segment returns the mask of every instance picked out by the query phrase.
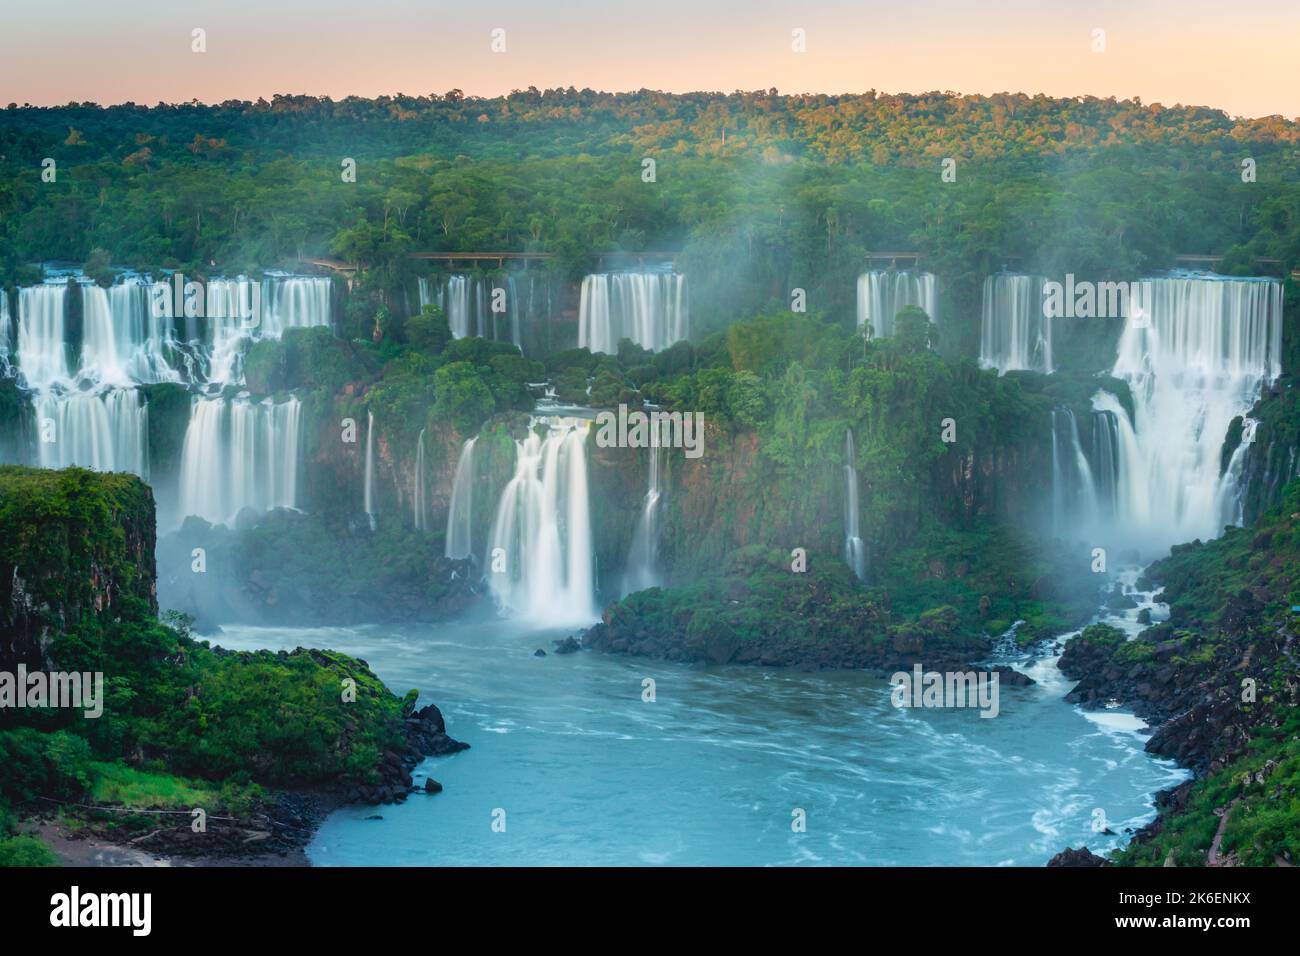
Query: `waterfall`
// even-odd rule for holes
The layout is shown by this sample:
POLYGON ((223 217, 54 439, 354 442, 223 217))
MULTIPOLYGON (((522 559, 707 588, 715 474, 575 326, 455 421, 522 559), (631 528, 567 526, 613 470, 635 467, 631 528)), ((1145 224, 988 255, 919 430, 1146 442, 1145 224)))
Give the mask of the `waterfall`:
POLYGON ((332 327, 332 286, 330 278, 270 273, 259 284, 246 276, 209 278, 205 287, 204 316, 206 323, 202 364, 206 381, 215 385, 243 384, 243 356, 252 343, 264 339, 278 339, 288 328, 332 327))
POLYGON ((1061 407, 1051 411, 1052 443, 1052 531, 1057 537, 1072 533, 1086 533, 1095 529, 1098 511, 1098 496, 1091 466, 1082 449, 1076 418, 1071 410, 1061 407))
POLYGON ((137 389, 108 389, 101 392, 39 393, 33 398, 37 427, 37 462, 41 468, 63 468, 76 465, 101 471, 131 472, 148 479, 148 411, 137 389))
POLYGON ((674 272, 593 273, 584 278, 580 293, 579 324, 579 347, 587 347, 593 352, 616 353, 620 339, 627 338, 646 349, 659 351, 690 336, 690 327, 685 276, 674 272))
POLYGON ((922 308, 932 321, 936 320, 936 294, 935 277, 932 273, 891 270, 879 270, 862 273, 857 280, 857 325, 871 324, 874 337, 891 337, 894 333, 894 323, 897 313, 906 306, 913 305, 922 308))
POLYGON ((32 390, 37 439, 36 462, 40 467, 61 468, 75 465, 106 471, 126 471, 148 478, 148 413, 130 375, 131 344, 118 326, 108 292, 94 284, 62 280, 20 290, 16 356, 23 382, 32 390), (82 298, 82 337, 75 343, 68 340, 64 311, 70 287, 82 298), (74 377, 70 356, 79 355, 80 368, 74 377))
POLYGON ((551 310, 549 286, 545 278, 526 274, 505 276, 501 281, 485 276, 456 273, 433 278, 419 278, 417 284, 420 308, 433 303, 443 310, 454 338, 477 336, 499 341, 508 341, 524 352, 525 324, 546 320, 551 310), (492 312, 493 297, 496 290, 504 290, 504 312, 492 312), (548 291, 544 302, 535 294, 538 284, 546 285, 548 291))
POLYGON ((232 278, 212 278, 206 283, 204 316, 207 330, 204 354, 204 371, 207 382, 218 385, 237 384, 243 381, 242 363, 243 355, 254 338, 260 305, 251 280, 243 276, 232 278))
POLYGON ((413 528, 422 531, 427 530, 426 511, 427 513, 425 473, 425 429, 422 428, 418 436, 414 469, 415 467, 414 485, 412 498, 413 514, 413 528))
POLYGON ((230 521, 245 507, 260 509, 296 505, 299 450, 299 401, 254 401, 246 395, 218 398, 222 385, 243 385, 242 356, 251 343, 289 328, 331 324, 330 279, 271 274, 260 285, 246 277, 210 279, 202 289, 202 298, 178 314, 173 301, 175 285, 127 273, 106 289, 79 276, 56 278, 18 291, 16 323, 5 308, 0 314, 0 371, 12 363, 32 395, 36 437, 35 462, 43 467, 60 468, 75 464, 100 470, 129 471, 149 479, 149 407, 139 386, 166 383, 186 384, 195 392, 182 444, 178 494, 181 518, 192 513, 217 522, 230 521), (80 328, 65 322, 67 305, 80 302, 80 328), (69 290, 80 299, 68 302, 69 290))
POLYGON ((9 308, 7 292, 0 287, 0 377, 7 377, 11 372, 10 355, 13 342, 12 320, 9 308))
POLYGON ((846 563, 860 580, 865 580, 867 573, 867 559, 865 543, 861 536, 858 479, 856 467, 856 451, 853 433, 850 428, 846 431, 845 446, 845 537, 844 554, 846 563))
POLYGON ((492 591, 502 609, 541 625, 556 626, 591 622, 594 618, 594 568, 589 510, 585 444, 590 422, 570 418, 535 419, 525 440, 516 442, 516 471, 502 493, 491 531, 488 558, 492 591), (546 427, 545 438, 538 435, 535 426, 546 427))
POLYGON ((1053 371, 1051 320, 1044 315, 1044 278, 1037 276, 1002 274, 986 277, 983 287, 980 360, 981 367, 997 369, 1000 374, 1014 370, 1027 370, 1049 373, 1053 371))
POLYGON ((123 363, 129 350, 129 343, 122 340, 124 330, 116 325, 106 291, 94 283, 80 284, 83 314, 83 336, 81 346, 81 366, 77 376, 82 379, 122 387, 131 384, 123 363))
POLYGON ((473 515, 474 449, 477 439, 471 437, 462 447, 454 477, 445 538, 445 553, 447 557, 459 559, 473 556, 473 515))
POLYGON ((1255 439, 1259 421, 1245 416, 1242 421, 1242 432, 1240 442, 1235 449, 1225 468, 1220 488, 1220 513, 1225 524, 1244 526, 1246 522, 1246 465, 1255 439))
POLYGON ((115 332, 117 352, 123 357, 126 379, 133 384, 150 384, 182 381, 184 376, 172 364, 172 357, 178 345, 167 284, 133 276, 127 277, 107 290, 107 298, 115 332))
MULTIPOLYGON (((180 381, 182 376, 170 366, 167 351, 175 347, 171 315, 153 307, 155 284, 139 277, 129 276, 108 289, 82 282, 83 326, 79 379, 118 387, 180 381)), ((157 302, 169 302, 166 296, 158 296, 157 302)))
POLYGON ((328 326, 332 325, 332 280, 327 276, 298 276, 269 272, 263 280, 262 297, 261 335, 279 337, 288 328, 328 326))
POLYGON ((58 383, 67 383, 71 378, 68 360, 68 344, 65 334, 65 299, 68 287, 66 280, 19 289, 17 355, 19 369, 28 386, 36 391, 58 383))
POLYGON ((1240 519, 1239 481, 1242 468, 1221 468, 1222 445, 1234 418, 1246 415, 1266 386, 1280 375, 1282 288, 1276 280, 1179 275, 1142 281, 1145 308, 1126 320, 1112 374, 1128 384, 1133 400, 1132 420, 1114 396, 1102 390, 1093 399, 1094 408, 1115 416, 1115 534, 1121 541, 1160 553, 1174 543, 1217 536, 1224 523, 1240 519))
POLYGON ((364 509, 371 532, 376 529, 373 488, 374 482, 374 419, 373 412, 368 412, 367 436, 364 467, 364 509))
POLYGON ((1098 518, 1104 521, 1113 520, 1116 512, 1119 476, 1119 426, 1116 414, 1112 411, 1101 411, 1094 409, 1092 416, 1092 472, 1095 482, 1098 518))
POLYGON ((196 396, 192 399, 191 414, 183 442, 180 469, 180 516, 197 515, 213 523, 232 523, 242 509, 249 508, 260 511, 278 507, 296 508, 300 447, 300 422, 301 404, 295 396, 279 403, 268 399, 255 403, 245 394, 232 399, 196 396))
POLYGON ((662 496, 660 476, 664 451, 662 447, 653 447, 648 450, 647 489, 629 549, 626 565, 624 587, 624 595, 662 585, 662 572, 659 565, 660 507, 662 496))

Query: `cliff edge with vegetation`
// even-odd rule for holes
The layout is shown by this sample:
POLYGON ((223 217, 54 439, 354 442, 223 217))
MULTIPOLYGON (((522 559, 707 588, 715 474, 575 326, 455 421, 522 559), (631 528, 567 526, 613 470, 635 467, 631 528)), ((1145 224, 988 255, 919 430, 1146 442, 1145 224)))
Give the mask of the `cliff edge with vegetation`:
POLYGON ((399 699, 361 661, 327 651, 235 653, 192 639, 183 620, 161 623, 156 617, 153 508, 150 490, 134 476, 5 467, 0 468, 0 640, 6 673, 25 668, 103 675, 102 716, 89 718, 82 708, 4 706, 0 715, 0 865, 56 862, 50 850, 29 833, 38 826, 134 846, 147 852, 213 859, 298 853, 327 809, 341 802, 402 800, 412 789, 411 769, 424 755, 453 753, 465 746, 449 738, 436 706, 416 710, 416 690, 399 699), (196 810, 204 811, 205 829, 195 830, 196 810))

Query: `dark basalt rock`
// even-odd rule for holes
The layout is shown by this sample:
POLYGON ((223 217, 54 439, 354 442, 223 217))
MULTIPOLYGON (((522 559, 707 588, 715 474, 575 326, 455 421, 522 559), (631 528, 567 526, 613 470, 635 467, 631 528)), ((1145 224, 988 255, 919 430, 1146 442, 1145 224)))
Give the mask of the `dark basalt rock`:
POLYGON ((553 641, 555 654, 568 654, 577 652, 582 647, 574 636, 571 635, 561 640, 557 640, 553 641))
POLYGON ((1050 867, 1100 867, 1109 865, 1105 859, 1094 854, 1085 846, 1078 849, 1067 848, 1054 856, 1046 865, 1050 867))

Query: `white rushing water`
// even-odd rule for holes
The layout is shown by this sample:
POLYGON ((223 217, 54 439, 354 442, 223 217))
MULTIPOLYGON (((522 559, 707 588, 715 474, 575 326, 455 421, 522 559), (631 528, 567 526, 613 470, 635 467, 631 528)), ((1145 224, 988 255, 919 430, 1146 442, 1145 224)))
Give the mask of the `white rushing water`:
POLYGON ((136 389, 107 389, 96 392, 77 392, 65 395, 39 394, 33 399, 38 430, 37 465, 48 468, 63 468, 75 465, 102 471, 125 471, 148 479, 148 409, 136 389))
POLYGON ((423 531, 428 530, 425 470, 426 466, 425 455, 425 429, 421 428, 418 436, 414 468, 414 475, 412 499, 413 519, 413 527, 417 530, 423 531))
POLYGON ((1241 521, 1242 505, 1239 484, 1253 428, 1246 422, 1242 444, 1224 469, 1221 454, 1232 420, 1249 412, 1265 386, 1280 375, 1282 288, 1276 280, 1177 275, 1141 281, 1141 308, 1126 320, 1111 374, 1127 383, 1133 400, 1132 415, 1115 395, 1102 389, 1094 396, 1089 456, 1083 454, 1076 422, 1063 409, 1054 414, 1054 524, 1096 529, 1104 539, 1154 558, 1175 543, 1218 536, 1225 523, 1241 521))
POLYGON ((627 555, 623 593, 627 594, 663 585, 663 572, 659 560, 660 514, 663 495, 660 476, 664 451, 662 447, 648 448, 647 487, 627 555))
POLYGON ((593 352, 616 354, 620 340, 626 338, 649 350, 658 351, 691 336, 685 276, 675 272, 657 271, 589 274, 582 281, 579 309, 579 347, 587 347, 593 352))
POLYGON ((844 555, 846 563, 860 580, 865 580, 867 573, 867 562, 866 547, 861 535, 858 480, 855 444, 852 429, 846 431, 845 444, 845 536, 844 555))
POLYGON ((17 322, 0 323, 0 346, 31 393, 36 441, 28 459, 44 468, 77 465, 96 469, 134 472, 142 477, 176 482, 181 512, 219 521, 231 520, 241 509, 296 505, 299 404, 296 399, 275 402, 217 396, 220 388, 243 385, 242 356, 254 341, 277 337, 287 328, 331 325, 331 279, 270 273, 258 283, 245 277, 209 279, 205 284, 163 281, 127 272, 107 289, 78 275, 62 276, 19 290, 17 322), (148 406, 139 387, 163 383, 183 384, 195 392, 183 443, 179 475, 150 475, 148 406), (80 306, 80 327, 67 321, 70 305, 80 306))
POLYGON ((68 289, 66 280, 19 289, 18 330, 16 354, 19 371, 30 388, 39 391, 59 383, 68 383, 71 378, 68 357, 68 342, 65 333, 65 299, 68 289))
POLYGON ((1051 320, 1044 315, 1044 279, 1040 276, 1000 274, 985 278, 982 297, 980 363, 982 367, 997 369, 1000 374, 1014 370, 1028 370, 1046 373, 1053 372, 1051 320))
POLYGON ((524 325, 546 319, 551 315, 553 306, 550 283, 544 277, 525 273, 497 277, 455 273, 418 280, 419 306, 435 304, 442 309, 454 338, 475 336, 511 343, 524 350, 524 325))
POLYGON ((10 312, 7 292, 0 287, 0 377, 6 376, 11 372, 10 357, 14 335, 12 317, 10 312))
POLYGON ((1052 444, 1052 532, 1059 537, 1070 535, 1085 535, 1096 531, 1098 518, 1098 497, 1091 465, 1082 448, 1076 417, 1070 409, 1062 407, 1051 411, 1052 444))
POLYGON ((506 612, 537 624, 558 626, 591 622, 595 619, 594 570, 585 446, 590 424, 587 420, 564 417, 533 418, 527 438, 516 442, 516 465, 514 475, 502 492, 491 531, 486 561, 490 586, 499 606, 506 612), (546 433, 539 437, 538 426, 546 433))
POLYGON ((244 395, 233 398, 195 396, 182 449, 180 469, 180 516, 197 515, 213 523, 231 523, 244 508, 260 511, 278 507, 297 508, 301 404, 295 396, 276 403, 270 399, 256 402, 244 395))
POLYGON ((457 463, 448 513, 444 552, 447 557, 458 559, 469 557, 474 553, 473 544, 474 460, 474 450, 477 438, 470 438, 463 446, 457 463))
POLYGON ((1115 412, 1118 425, 1118 482, 1115 510, 1122 527, 1133 537, 1163 550, 1174 543, 1219 535, 1235 501, 1234 475, 1219 473, 1222 447, 1232 419, 1249 411, 1265 385, 1280 376, 1282 289, 1278 281, 1179 276, 1144 280, 1142 297, 1148 309, 1126 322, 1112 374, 1128 383, 1135 407, 1132 422, 1104 391, 1093 401, 1098 409, 1115 412))
POLYGON ((363 490, 364 512, 367 517, 371 532, 376 529, 376 522, 374 502, 374 419, 373 412, 368 412, 367 434, 364 464, 364 486, 363 490))
POLYGON ((862 273, 857 280, 857 325, 861 327, 870 322, 874 337, 891 337, 894 333, 894 324, 897 313, 906 306, 917 306, 924 310, 932 321, 936 321, 936 288, 935 277, 932 273, 891 270, 877 270, 862 273))

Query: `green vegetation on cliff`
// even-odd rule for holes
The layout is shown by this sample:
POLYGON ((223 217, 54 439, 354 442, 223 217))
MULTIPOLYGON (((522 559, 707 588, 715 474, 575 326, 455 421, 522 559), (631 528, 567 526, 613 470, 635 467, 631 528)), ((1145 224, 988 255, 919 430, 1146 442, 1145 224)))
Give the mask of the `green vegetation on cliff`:
MULTIPOLYGON (((386 754, 405 752, 403 725, 415 699, 399 700, 360 662, 332 652, 298 650, 291 653, 231 653, 191 638, 183 622, 159 623, 154 604, 154 518, 150 490, 134 476, 0 467, 0 644, 0 668, 11 673, 19 663, 31 670, 103 673, 103 714, 92 719, 79 708, 0 708, 0 823, 13 827, 12 808, 81 803, 96 794, 126 793, 149 782, 134 772, 155 775, 149 790, 168 789, 167 779, 179 774, 214 784, 218 802, 208 812, 247 802, 250 784, 274 786, 376 784, 386 754)), ((0 841, 0 859, 39 861, 26 837, 0 841)))
POLYGON ((1176 546, 1170 556, 1148 568, 1150 580, 1163 585, 1171 617, 1126 643, 1119 634, 1089 629, 1067 649, 1063 670, 1073 655, 1089 661, 1081 688, 1096 699, 1117 696, 1159 725, 1147 749, 1198 769, 1200 777, 1174 791, 1156 822, 1114 857, 1121 864, 1158 866, 1171 859, 1175 865, 1294 865, 1300 861, 1300 670, 1296 606, 1300 604, 1300 481, 1290 482, 1279 505, 1263 514, 1253 529, 1229 528, 1219 539, 1176 546))

